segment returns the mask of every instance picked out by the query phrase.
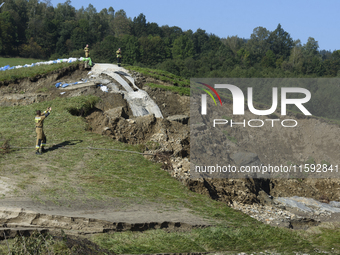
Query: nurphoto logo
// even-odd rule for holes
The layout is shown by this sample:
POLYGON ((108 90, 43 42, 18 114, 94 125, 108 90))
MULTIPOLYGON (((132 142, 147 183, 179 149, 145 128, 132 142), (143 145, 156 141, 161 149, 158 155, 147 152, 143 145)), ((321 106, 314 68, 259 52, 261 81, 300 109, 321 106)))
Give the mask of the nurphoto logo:
MULTIPOLYGON (((287 115, 287 105, 295 105, 305 116, 312 115, 303 104, 307 103, 311 99, 311 95, 310 91, 304 88, 294 87, 281 87, 281 115, 283 116, 287 115), (304 95, 304 98, 288 98, 286 95, 296 93, 304 95)), ((231 92, 233 100, 233 115, 244 115, 245 109, 245 98, 241 89, 235 85, 227 84, 215 84, 214 88, 206 83, 197 82, 212 90, 219 100, 222 107, 221 98, 215 89, 227 89, 231 92)), ((272 87, 272 104, 270 109, 263 110, 259 110, 254 107, 253 100, 253 87, 247 87, 247 103, 249 111, 255 115, 261 116, 273 114, 277 110, 278 104, 278 87, 272 87)), ((207 95, 208 94, 213 100, 216 106, 217 104, 215 99, 210 91, 201 88, 206 94, 201 94, 201 115, 207 115, 207 95)), ((274 128, 274 121, 281 121, 278 119, 267 119, 264 121, 260 119, 252 119, 248 121, 248 127, 262 127, 266 121, 271 123, 274 128)), ((214 119, 213 123, 213 127, 230 123, 231 127, 236 124, 241 124, 245 127, 246 121, 240 122, 233 122, 232 120, 220 119, 214 119)), ((298 124, 296 120, 292 119, 286 119, 280 122, 283 127, 294 127, 298 124), (288 125, 287 122, 294 122, 294 125, 288 125)))
MULTIPOLYGON (((301 110, 303 114, 308 115, 313 115, 301 104, 307 103, 311 99, 311 95, 310 91, 304 88, 290 87, 281 88, 281 115, 286 115, 286 108, 287 104, 295 105, 301 110), (286 97, 288 93, 298 93, 305 94, 305 98, 290 99, 286 97)), ((228 89, 232 93, 233 101, 233 115, 244 115, 244 106, 245 100, 244 95, 241 89, 234 85, 228 84, 215 84, 215 88, 228 89)), ((256 115, 268 115, 273 113, 276 111, 278 103, 278 88, 276 87, 272 88, 272 94, 273 102, 271 108, 267 110, 258 110, 254 108, 253 103, 253 90, 252 86, 247 88, 248 94, 248 105, 250 112, 256 115)), ((206 94, 202 94, 202 102, 201 111, 202 115, 207 115, 207 103, 206 94)), ((211 89, 216 95, 220 101, 222 107, 222 102, 219 95, 214 88, 206 84, 200 83, 211 89)), ((202 89, 206 92, 212 97, 216 106, 216 102, 212 94, 208 90, 202 89)))

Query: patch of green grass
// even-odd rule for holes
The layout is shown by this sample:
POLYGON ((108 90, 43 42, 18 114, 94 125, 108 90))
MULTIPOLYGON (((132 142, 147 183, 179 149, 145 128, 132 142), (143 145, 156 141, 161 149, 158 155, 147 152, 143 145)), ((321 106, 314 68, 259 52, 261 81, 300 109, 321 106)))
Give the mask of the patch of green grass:
POLYGON ((88 96, 90 97, 82 98, 84 97, 79 97, 79 99, 77 102, 77 104, 74 104, 73 102, 66 107, 66 110, 72 114, 73 115, 80 115, 85 116, 92 110, 96 103, 98 103, 101 99, 97 97, 93 96, 88 96))
POLYGON ((6 58, 0 57, 0 67, 2 67, 8 65, 12 67, 13 66, 15 66, 29 64, 45 61, 45 60, 36 59, 28 58, 6 58))
POLYGON ((1 107, 1 112, 0 133, 6 135, 5 139, 9 139, 11 144, 14 146, 31 146, 35 144, 35 122, 34 124, 35 111, 39 109, 43 111, 44 110, 51 106, 52 108, 52 113, 45 121, 45 126, 46 130, 49 134, 49 144, 58 140, 62 142, 66 139, 71 140, 75 140, 85 128, 86 124, 83 118, 79 117, 74 117, 68 112, 74 109, 84 109, 85 111, 89 111, 91 107, 100 100, 98 97, 92 96, 87 96, 85 97, 77 97, 62 99, 58 99, 51 101, 46 101, 38 104, 34 104, 27 106, 5 107, 1 107))
POLYGON ((190 88, 184 87, 169 86, 157 84, 151 83, 146 83, 145 85, 150 87, 153 88, 159 88, 165 90, 166 90, 177 93, 181 95, 185 95, 190 96, 190 88))
POLYGON ((339 223, 323 223, 319 226, 311 228, 307 231, 299 231, 298 233, 301 237, 302 238, 307 240, 313 243, 316 248, 320 251, 320 250, 325 252, 322 253, 340 254, 340 245, 339 241, 340 237, 340 227, 339 223))
POLYGON ((26 189, 27 186, 32 184, 35 178, 37 177, 32 174, 27 175, 29 176, 25 176, 24 180, 21 182, 17 184, 17 188, 18 187, 21 189, 26 189))
POLYGON ((42 87, 44 88, 39 88, 39 89, 35 91, 38 93, 45 93, 49 91, 51 89, 47 87, 42 87))
POLYGON ((118 254, 128 254, 161 253, 165 252, 170 253, 193 252, 216 252, 220 251, 229 252, 234 252, 241 251, 245 252, 276 251, 283 252, 287 254, 294 251, 303 251, 308 252, 312 251, 311 243, 302 239, 295 233, 290 232, 285 229, 273 228, 266 225, 254 224, 252 230, 240 227, 238 228, 223 226, 218 226, 181 232, 167 232, 163 230, 156 230, 146 231, 142 233, 138 232, 128 232, 100 235, 94 236, 92 240, 104 248, 118 254))
POLYGON ((134 66, 125 66, 124 68, 128 69, 128 70, 137 72, 141 73, 145 76, 154 78, 158 80, 172 84, 175 86, 181 87, 185 87, 190 88, 190 82, 189 80, 166 71, 154 69, 145 68, 134 66))
POLYGON ((18 235, 13 239, 8 239, 8 237, 4 240, 0 241, 0 254, 41 254, 58 255, 87 254, 107 254, 105 250, 100 249, 93 243, 91 243, 83 238, 68 236, 63 232, 50 234, 51 233, 40 233, 37 231, 35 231, 28 236, 26 235, 18 235))

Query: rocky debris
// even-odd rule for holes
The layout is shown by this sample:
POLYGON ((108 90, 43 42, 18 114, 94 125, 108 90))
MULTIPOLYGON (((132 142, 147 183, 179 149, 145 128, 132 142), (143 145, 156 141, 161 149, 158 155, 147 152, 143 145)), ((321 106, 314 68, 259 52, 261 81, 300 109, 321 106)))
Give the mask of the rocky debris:
POLYGON ((206 129, 206 125, 203 123, 199 123, 197 124, 191 124, 192 131, 193 130, 197 130, 201 131, 206 129))
POLYGON ((270 180, 256 179, 189 179, 187 172, 183 170, 190 165, 190 162, 179 159, 174 159, 173 162, 174 169, 171 175, 180 180, 191 190, 198 193, 207 195, 213 199, 224 202, 231 207, 241 211, 257 220, 270 225, 295 229, 306 229, 312 226, 317 226, 322 221, 327 221, 334 220, 334 214, 340 213, 339 202, 331 201, 329 204, 320 202, 314 199, 298 197, 284 198, 280 197, 274 198, 261 188, 265 187, 269 188, 270 180), (184 161, 188 164, 183 164, 184 161))
POLYGON ((300 216, 282 208, 277 206, 265 206, 258 204, 246 205, 235 202, 229 206, 233 208, 233 209, 242 211, 244 213, 257 220, 275 227, 283 227, 298 230, 302 229, 305 230, 309 228, 314 226, 318 226, 321 222, 318 220, 312 218, 300 216))
POLYGON ((190 177, 190 163, 188 159, 189 158, 174 157, 170 159, 172 160, 171 161, 173 169, 171 173, 171 176, 177 179, 182 180, 186 179, 190 177))
MULTIPOLYGON (((97 67, 97 64, 89 73, 93 79, 104 79, 111 80, 112 84, 122 84, 118 91, 113 91, 111 86, 111 92, 117 93, 123 95, 124 101, 128 103, 114 106, 116 107, 105 107, 105 111, 99 104, 104 104, 101 101, 96 107, 101 109, 101 112, 97 111, 86 117, 92 131, 98 133, 105 135, 122 142, 133 144, 143 144, 148 153, 163 153, 170 154, 175 157, 186 158, 190 152, 189 140, 189 128, 188 124, 189 120, 189 97, 183 97, 172 93, 168 91, 152 90, 148 87, 143 87, 148 93, 138 89, 139 79, 133 80, 122 68, 116 70, 110 65, 102 65, 97 67), (137 114, 132 104, 142 105, 138 103, 141 99, 146 104, 149 100, 149 96, 140 98, 136 93, 138 92, 147 94, 161 106, 163 115, 168 119, 162 119, 160 114, 148 114, 151 112, 147 108, 143 107, 138 108, 141 112, 137 114), (134 98, 133 104, 128 99, 134 98), (137 87, 138 91, 134 91, 137 87)), ((178 170, 176 167, 176 172, 182 175, 182 169, 178 170)), ((133 72, 134 76, 142 77, 133 72)), ((187 175, 190 169, 185 169, 187 175)))
POLYGON ((13 94, 5 95, 0 97, 0 106, 2 107, 20 105, 27 105, 43 101, 45 100, 47 96, 46 94, 24 93, 22 94, 13 94))
POLYGON ((336 208, 340 208, 340 202, 335 201, 331 201, 330 203, 329 201, 329 205, 336 208))
POLYGON ((296 208, 298 210, 309 214, 318 216, 321 215, 325 215, 323 216, 329 215, 332 213, 340 213, 340 208, 338 207, 340 203, 335 201, 331 201, 328 205, 328 203, 323 203, 315 200, 311 198, 301 197, 296 196, 288 198, 286 197, 282 197, 274 198, 276 202, 281 204, 286 207, 296 208))
POLYGON ((128 120, 128 116, 124 109, 124 107, 115 107, 117 108, 112 108, 104 112, 104 113, 107 117, 109 122, 114 122, 118 119, 121 118, 127 118, 128 120))
POLYGON ((339 202, 333 201, 328 204, 320 202, 310 198, 299 197, 295 196, 296 197, 284 198, 280 197, 271 199, 272 203, 269 205, 263 205, 256 203, 250 205, 239 203, 236 201, 229 203, 229 206, 237 210, 239 210, 253 218, 264 223, 274 226, 290 228, 296 230, 303 229, 305 230, 314 226, 318 226, 321 222, 336 221, 336 215, 339 215, 340 209, 331 205, 335 205, 338 206, 339 202))
MULTIPOLYGON (((186 158, 175 157, 171 159, 173 167, 170 175, 183 182, 189 189, 198 193, 208 195, 213 199, 225 202, 231 207, 244 213, 261 222, 275 226, 297 229, 305 229, 309 227, 318 225, 320 217, 331 217, 331 213, 340 212, 339 202, 332 201, 328 204, 320 202, 310 198, 293 197, 291 198, 274 198, 266 192, 260 189, 263 187, 269 187, 269 180, 253 179, 190 179, 190 161, 186 158), (301 210, 304 214, 295 213, 288 209, 293 208, 301 210)), ((251 158, 257 159, 256 155, 250 154, 251 158)))
POLYGON ((195 192, 201 194, 207 195, 213 199, 230 204, 236 201, 243 204, 248 204, 259 203, 258 193, 264 185, 263 180, 259 179, 210 179, 208 178, 192 179, 190 178, 182 180, 182 183, 187 186, 190 190, 195 192))
POLYGON ((175 116, 171 116, 167 117, 167 120, 172 121, 176 121, 183 124, 188 124, 189 118, 189 116, 183 115, 173 115, 175 116))
POLYGON ((310 179, 298 179, 294 178, 292 179, 270 179, 270 194, 275 197, 292 197, 296 196, 313 198, 314 200, 327 202, 330 201, 340 201, 340 179, 338 178, 324 179, 320 178, 310 179))
POLYGON ((247 205, 239 203, 235 201, 231 205, 230 203, 230 207, 236 210, 239 210, 253 218, 264 223, 269 225, 290 228, 292 228, 291 221, 291 220, 300 218, 296 215, 286 210, 273 206, 263 205, 257 204, 255 203, 251 205, 247 205))
POLYGON ((147 86, 143 86, 143 90, 145 90, 156 103, 160 109, 162 113, 164 118, 171 116, 177 115, 181 115, 190 116, 190 97, 188 96, 182 96, 178 94, 174 93, 170 91, 163 90, 159 88, 152 88, 146 85, 147 86))
POLYGON ((169 153, 174 156, 186 157, 189 153, 189 126, 175 121, 170 121, 161 118, 157 118, 152 114, 136 118, 135 117, 129 118, 122 107, 117 107, 104 112, 95 112, 88 116, 87 119, 93 132, 107 135, 112 138, 122 142, 133 144, 144 144, 148 153, 159 152, 169 153))
POLYGON ((321 223, 320 221, 310 218, 305 218, 301 217, 303 218, 293 219, 290 221, 291 227, 292 229, 297 230, 306 230, 310 228, 311 227, 319 226, 321 223))
POLYGON ((135 83, 138 87, 142 88, 145 83, 149 82, 159 84, 166 84, 165 82, 155 79, 151 77, 147 77, 145 76, 141 73, 135 71, 131 71, 131 75, 135 81, 135 83))
MULTIPOLYGON (((260 189, 264 190, 273 197, 290 197, 298 195, 302 197, 309 197, 319 201, 327 202, 332 200, 336 201, 340 201, 340 182, 339 178, 273 178, 272 173, 268 173, 263 174, 258 172, 242 173, 217 173, 217 171, 212 174, 206 171, 207 166, 223 166, 262 166, 275 165, 270 161, 277 156, 263 157, 263 162, 259 154, 253 152, 257 149, 250 151, 245 150, 250 142, 239 142, 240 135, 244 131, 239 129, 235 136, 238 142, 234 143, 227 137, 232 135, 231 130, 226 137, 223 133, 213 130, 208 130, 203 123, 191 124, 190 147, 191 145, 190 158, 191 163, 195 162, 192 167, 190 175, 193 179, 203 178, 208 182, 210 186, 219 186, 223 189, 215 189, 218 194, 213 197, 217 197, 222 201, 235 200, 239 202, 245 201, 244 199, 231 195, 233 190, 226 188, 230 179, 245 178, 253 179, 257 186, 249 188, 247 185, 238 187, 244 192, 254 192, 256 199, 248 199, 249 203, 256 203, 260 200, 259 195, 260 189), (224 154, 220 157, 218 163, 214 155, 221 155, 222 149, 224 154), (196 167, 200 170, 202 167, 202 172, 196 171, 196 167), (222 199, 220 197, 230 196, 231 197, 222 199)), ((314 173, 314 177, 322 177, 318 173, 314 173)), ((272 146, 268 143, 267 149, 272 146)), ((191 123, 193 120, 192 115, 191 117, 191 123)), ((284 139, 282 136, 281 143, 284 139)), ((244 136, 248 135, 245 132, 244 136)), ((263 143, 263 140, 259 139, 263 143)))
POLYGON ((144 231, 150 229, 187 229, 207 227, 209 225, 192 225, 187 223, 166 221, 162 222, 144 222, 138 223, 114 222, 92 218, 78 217, 71 217, 65 216, 44 214, 26 210, 21 208, 0 208, 0 232, 6 230, 11 230, 14 232, 23 228, 28 230, 35 229, 62 229, 71 232, 81 234, 116 232, 127 231, 144 231))

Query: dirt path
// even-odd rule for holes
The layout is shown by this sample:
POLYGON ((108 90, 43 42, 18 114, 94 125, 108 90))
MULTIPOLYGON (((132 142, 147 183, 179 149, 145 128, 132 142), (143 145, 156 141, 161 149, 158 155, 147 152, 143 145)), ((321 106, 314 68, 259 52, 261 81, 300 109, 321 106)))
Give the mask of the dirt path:
POLYGON ((28 228, 63 229, 77 234, 100 233, 111 231, 143 230, 161 228, 184 229, 190 229, 196 227, 204 227, 212 224, 211 222, 195 215, 187 209, 182 208, 175 210, 165 207, 164 205, 152 203, 140 203, 123 201, 119 199, 113 199, 109 201, 88 200, 80 202, 76 200, 72 202, 72 205, 66 202, 64 206, 47 203, 43 204, 33 201, 26 197, 10 197, 2 200, 0 210, 0 222, 4 227, 14 229, 23 227, 28 228))
MULTIPOLYGON (((50 167, 43 163, 43 159, 39 157, 32 157, 29 162, 25 167, 29 168, 34 165, 40 165, 40 170, 37 172, 30 172, 29 175, 24 174, 18 175, 9 173, 9 169, 15 173, 20 166, 9 165, 1 167, 2 174, 6 173, 6 176, 0 176, 0 224, 6 229, 10 229, 14 231, 19 228, 41 228, 53 230, 59 229, 63 229, 73 234, 79 234, 100 233, 110 231, 142 230, 159 228, 182 229, 190 229, 194 227, 201 227, 214 224, 214 223, 197 215, 186 208, 168 206, 163 203, 148 202, 143 199, 113 198, 99 199, 90 198, 85 194, 80 191, 74 194, 69 194, 69 190, 65 189, 65 193, 60 194, 60 187, 63 183, 55 184, 55 180, 49 174, 46 170, 50 167), (42 193, 44 190, 49 192, 58 189, 57 194, 60 198, 52 197, 42 193), (34 181, 30 182, 29 177, 34 175, 38 177, 34 181), (20 189, 25 185, 25 189, 20 189)), ((67 186, 72 186, 76 187, 77 183, 73 183, 72 176, 68 176, 64 182, 67 186)), ((29 157, 33 149, 22 154, 22 157, 29 157)), ((63 170, 59 168, 55 168, 52 170, 63 175, 63 170)), ((80 161, 78 163, 79 167, 84 166, 84 162, 80 161)), ((51 151, 49 157, 53 157, 51 151)))
MULTIPOLYGON (((91 199, 79 193, 73 194, 72 198, 68 200, 64 200, 65 198, 54 200, 41 193, 36 197, 32 194, 40 193, 43 187, 47 187, 48 183, 53 182, 48 175, 40 171, 38 180, 31 184, 22 191, 16 191, 23 180, 15 175, 4 177, 0 176, 1 191, 0 210, 0 226, 14 230, 18 228, 33 228, 62 229, 70 231, 77 234, 92 233, 99 233, 109 231, 142 230, 158 228, 175 228, 186 229, 211 225, 213 222, 198 216, 186 208, 166 206, 164 203, 147 202, 143 200, 120 198, 108 198, 104 200, 91 199)), ((30 164, 41 164, 41 158, 33 158, 30 164)), ((51 186, 51 190, 55 187, 51 186)))

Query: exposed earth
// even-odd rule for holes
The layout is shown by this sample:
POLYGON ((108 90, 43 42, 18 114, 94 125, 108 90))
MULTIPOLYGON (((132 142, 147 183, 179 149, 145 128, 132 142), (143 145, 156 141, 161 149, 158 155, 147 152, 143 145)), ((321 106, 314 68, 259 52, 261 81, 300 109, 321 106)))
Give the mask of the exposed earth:
MULTIPOLYGON (((82 95, 95 95, 103 99, 89 115, 84 116, 92 132, 98 133, 125 143, 136 144, 144 144, 146 152, 158 155, 149 156, 150 160, 157 160, 167 164, 165 170, 193 191, 204 194, 242 211, 263 222, 276 226, 301 229, 326 222, 340 222, 339 212, 316 208, 313 213, 275 199, 281 197, 308 197, 328 205, 330 201, 340 201, 340 179, 258 179, 254 178, 242 179, 190 179, 190 101, 188 96, 183 96, 170 92, 145 86, 146 82, 164 83, 134 72, 129 75, 128 71, 115 65, 105 65, 96 64, 90 72, 81 65, 32 79, 26 79, 8 84, 0 84, 0 106, 26 105, 60 97, 72 97, 82 95), (71 84, 79 81, 84 82, 63 88, 55 86, 58 82, 71 84), (144 94, 137 98, 130 96, 143 89, 149 96, 147 100, 144 94), (125 81, 129 87, 122 86, 121 80, 125 81), (109 76, 114 72, 118 77, 109 76), (159 110, 163 117, 157 116, 159 110), (153 104, 158 105, 158 111, 153 104), (132 100, 136 107, 132 106, 132 100)), ((116 200, 104 204, 96 201, 87 201, 86 205, 74 204, 62 207, 51 204, 41 204, 24 197, 19 198, 7 197, 1 200, 0 221, 4 227, 20 227, 63 228, 76 233, 91 233, 131 229, 135 230, 153 228, 191 228, 197 226, 207 226, 215 223, 202 218, 183 208, 175 211, 156 204, 145 205, 116 200)), ((279 137, 268 138, 265 131, 255 133, 248 129, 236 129, 229 135, 237 139, 236 143, 221 136, 215 139, 224 139, 230 153, 230 162, 236 164, 268 163, 275 164, 283 160, 297 164, 307 161, 311 156, 317 164, 325 158, 330 165, 338 163, 340 147, 338 138, 340 134, 339 126, 317 119, 302 119, 298 131, 291 131, 279 137), (303 149, 298 155, 287 142, 287 137, 297 141, 295 148, 303 149), (320 142, 319 137, 325 138, 320 142)), ((13 184, 10 179, 0 177, 0 194, 8 194, 13 184)), ((203 128, 196 132, 204 132, 203 128)))
MULTIPOLYGON (((210 220, 201 218, 184 208, 173 208, 155 203, 140 203, 140 201, 116 199, 104 202, 93 199, 84 201, 84 198, 79 198, 79 202, 75 200, 70 201, 61 201, 59 205, 51 202, 42 204, 23 194, 19 197, 10 195, 15 185, 9 177, 0 177, 0 194, 6 194, 6 198, 2 198, 0 208, 2 231, 11 229, 15 232, 20 227, 27 229, 43 228, 54 229, 63 229, 73 234, 99 233, 113 231, 157 229, 161 228, 186 230, 191 228, 208 226, 212 224, 210 220)), ((97 65, 90 70, 85 70, 81 64, 80 67, 67 69, 37 79, 18 81, 13 83, 0 86, 0 106, 26 105, 47 100, 51 100, 60 97, 72 97, 80 95, 95 95, 103 99, 96 106, 95 110, 89 115, 85 116, 93 132, 104 134, 123 142, 127 142, 135 144, 147 141, 154 133, 149 123, 155 125, 157 129, 162 128, 166 132, 171 128, 174 133, 180 124, 185 131, 184 139, 188 138, 188 125, 181 124, 176 121, 168 121, 150 114, 144 117, 133 117, 134 113, 126 100, 127 92, 117 81, 120 77, 111 78, 106 72, 119 72, 125 75, 128 71, 113 65, 97 65), (81 82, 86 80, 87 82, 64 88, 57 88, 55 84, 81 82), (133 129, 139 133, 132 139, 124 136, 127 132, 131 132, 131 124, 137 124, 133 129), (99 84, 107 84, 111 93, 105 92, 100 88, 99 84), (98 75, 93 75, 99 67, 98 75), (138 130, 142 125, 143 129, 138 130)), ((148 104, 137 102, 137 106, 141 106, 153 113, 158 111, 152 108, 151 99, 147 99, 148 104)), ((168 150, 173 152, 178 148, 168 141, 168 150)), ((45 183, 45 176, 40 176, 38 182, 45 183)), ((178 95, 168 95, 172 98, 182 100, 178 95)), ((37 160, 37 164, 45 164, 34 157, 31 161, 37 160)), ((184 149, 180 148, 176 153, 181 154, 184 149)), ((12 166, 0 166, 5 170, 12 166)), ((165 118, 172 112, 164 113, 165 118)), ((148 95, 141 94, 144 100, 148 95)), ((131 91, 138 91, 137 87, 131 91)), ((187 145, 184 150, 189 150, 187 145)))

